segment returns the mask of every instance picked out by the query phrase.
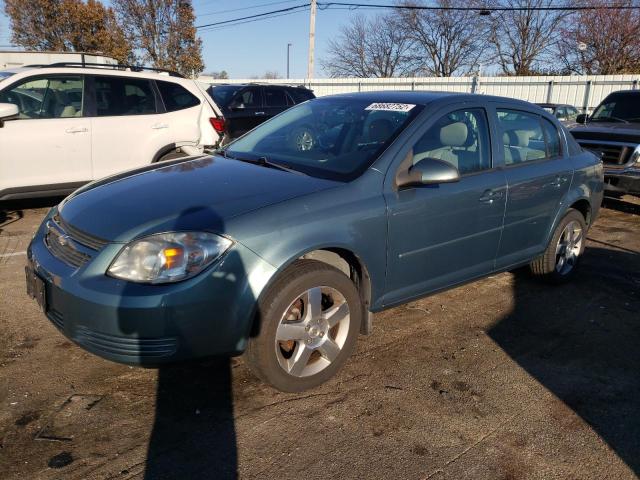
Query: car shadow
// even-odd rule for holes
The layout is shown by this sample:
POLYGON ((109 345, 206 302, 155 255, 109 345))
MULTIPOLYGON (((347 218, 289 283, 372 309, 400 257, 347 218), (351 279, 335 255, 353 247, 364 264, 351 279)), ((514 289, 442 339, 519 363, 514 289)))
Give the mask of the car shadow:
MULTIPOLYGON (((233 410, 231 358, 225 357, 187 361, 158 368, 154 421, 148 445, 144 476, 146 480, 188 478, 207 478, 223 480, 237 479, 237 449, 233 410)), ((194 229, 194 225, 207 225, 206 230, 224 231, 224 221, 207 206, 196 206, 180 213, 170 230, 177 231, 189 231, 194 229)), ((245 278, 242 261, 233 249, 224 258, 222 265, 228 265, 229 272, 219 269, 208 273, 216 278, 216 289, 223 291, 233 285, 227 285, 245 278)), ((176 330, 165 335, 176 336, 180 348, 198 353, 204 348, 202 341, 193 338, 193 329, 190 336, 181 336, 179 331, 191 329, 199 323, 186 316, 176 326, 176 330)), ((121 331, 138 338, 143 338, 123 316, 119 321, 121 331)), ((203 161, 198 163, 180 164, 173 167, 177 169, 194 168, 207 163, 203 161)), ((122 297, 126 297, 128 289, 136 289, 135 283, 123 282, 122 297)), ((210 317, 212 324, 221 312, 212 311, 201 314, 210 317)), ((172 310, 162 305, 157 305, 157 309, 172 310)))
POLYGON ((636 474, 640 474, 640 324, 640 255, 604 248, 587 248, 580 267, 571 283, 551 288, 534 279, 524 269, 514 272, 514 309, 488 332, 491 338, 527 372, 568 406, 594 429, 598 434, 636 474))
POLYGON ((25 210, 52 207, 60 202, 63 197, 45 197, 47 198, 26 199, 22 200, 4 201, 0 202, 0 235, 6 227, 21 220, 25 214, 25 210))

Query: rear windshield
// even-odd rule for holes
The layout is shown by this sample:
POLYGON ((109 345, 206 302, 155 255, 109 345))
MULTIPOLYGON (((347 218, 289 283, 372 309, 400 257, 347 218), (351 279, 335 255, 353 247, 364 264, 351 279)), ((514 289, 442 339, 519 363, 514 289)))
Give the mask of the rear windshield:
POLYGON ((634 122, 640 122, 640 94, 636 93, 620 93, 609 95, 597 108, 589 121, 614 122, 619 122, 623 123, 634 122))
POLYGON ((313 176, 343 181, 348 181, 358 176, 375 161, 422 109, 421 105, 375 102, 350 98, 321 98, 297 105, 261 125, 229 145, 224 153, 231 158, 254 160, 264 159, 313 176))
POLYGON ((221 108, 226 108, 233 98, 236 93, 244 87, 240 85, 222 85, 220 86, 214 86, 210 87, 207 91, 213 99, 216 104, 221 108))

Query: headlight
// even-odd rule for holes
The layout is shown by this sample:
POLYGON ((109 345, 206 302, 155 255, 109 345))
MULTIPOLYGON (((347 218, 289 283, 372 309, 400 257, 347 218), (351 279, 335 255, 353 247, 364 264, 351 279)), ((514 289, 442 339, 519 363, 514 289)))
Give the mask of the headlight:
POLYGON ((637 145, 632 155, 631 159, 632 163, 635 163, 640 164, 640 145, 637 145))
POLYGON ((232 245, 232 241, 218 235, 204 232, 173 232, 153 235, 136 240, 128 244, 118 255, 109 268, 107 273, 111 276, 129 281, 155 284, 175 282, 191 277, 197 274, 218 258, 232 245))

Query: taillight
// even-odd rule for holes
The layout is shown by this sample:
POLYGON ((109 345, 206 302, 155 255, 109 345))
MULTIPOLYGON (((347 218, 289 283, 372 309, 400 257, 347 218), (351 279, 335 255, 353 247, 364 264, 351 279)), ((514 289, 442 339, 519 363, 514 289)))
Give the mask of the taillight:
POLYGON ((210 118, 209 121, 212 126, 217 133, 222 134, 225 132, 226 125, 225 124, 225 120, 222 118, 210 118))

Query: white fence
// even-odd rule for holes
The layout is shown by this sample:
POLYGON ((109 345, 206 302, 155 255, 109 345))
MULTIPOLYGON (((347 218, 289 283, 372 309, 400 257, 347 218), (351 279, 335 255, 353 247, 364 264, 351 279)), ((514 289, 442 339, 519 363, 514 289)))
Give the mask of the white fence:
POLYGON ((263 80, 248 79, 216 80, 203 75, 199 80, 210 84, 259 82, 273 84, 303 85, 313 90, 316 96, 363 91, 398 90, 414 90, 449 91, 485 94, 516 98, 532 102, 560 103, 573 105, 584 111, 591 111, 609 93, 616 90, 640 88, 640 74, 636 75, 550 76, 520 77, 465 77, 387 78, 383 79, 375 78, 289 79, 263 80))

